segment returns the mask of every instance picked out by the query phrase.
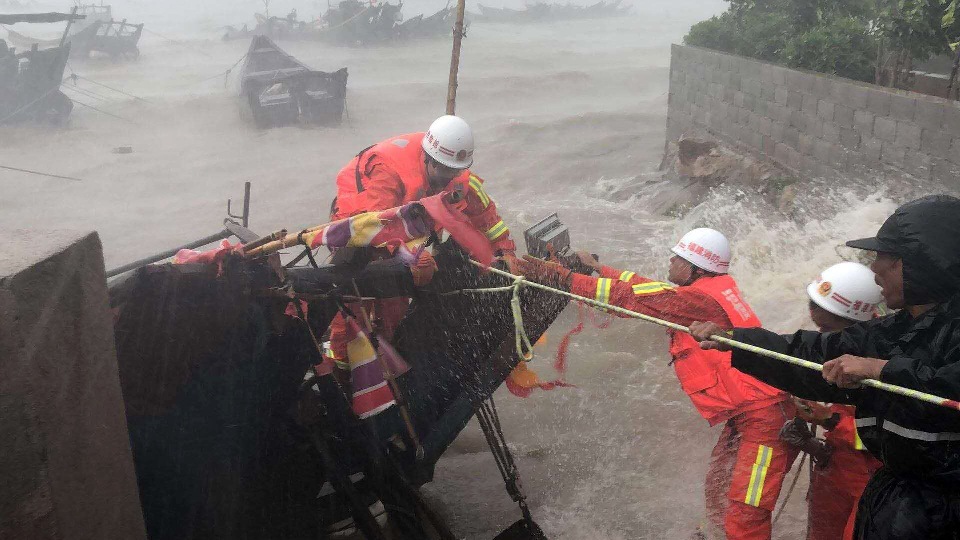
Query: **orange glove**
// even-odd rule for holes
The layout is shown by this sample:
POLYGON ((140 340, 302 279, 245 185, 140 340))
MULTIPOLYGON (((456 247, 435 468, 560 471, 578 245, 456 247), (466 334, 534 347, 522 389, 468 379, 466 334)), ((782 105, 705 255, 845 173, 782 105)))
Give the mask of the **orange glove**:
POLYGON ((516 262, 517 271, 527 278, 538 283, 545 285, 568 290, 573 272, 570 270, 558 264, 541 260, 525 254, 522 260, 517 259, 516 262))
POLYGON ((416 262, 410 269, 413 279, 415 287, 421 287, 430 283, 434 274, 438 268, 436 263, 430 252, 423 250, 419 256, 416 262))

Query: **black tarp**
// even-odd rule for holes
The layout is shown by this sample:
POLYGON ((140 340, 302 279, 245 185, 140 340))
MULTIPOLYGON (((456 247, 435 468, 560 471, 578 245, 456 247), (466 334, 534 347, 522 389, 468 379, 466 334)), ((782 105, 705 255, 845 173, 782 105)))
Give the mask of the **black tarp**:
MULTIPOLYGON (((121 381, 145 520, 151 540, 308 538, 316 532, 321 520, 317 494, 326 478, 319 457, 291 416, 305 371, 320 358, 303 322, 282 316, 286 299, 260 295, 272 282, 268 268, 226 266, 220 277, 210 268, 165 265, 144 268, 111 288, 111 303, 118 312, 115 328, 121 381)), ((351 294, 355 283, 362 296, 412 296, 412 304, 395 337, 397 349, 413 368, 398 379, 426 454, 419 460, 413 451, 390 453, 398 469, 376 469, 376 449, 385 434, 403 433, 396 406, 361 425, 351 418, 346 401, 328 376, 318 388, 338 442, 332 450, 348 475, 362 469, 378 479, 377 495, 390 509, 408 504, 397 482, 419 485, 431 479, 435 462, 472 417, 477 403, 493 393, 516 363, 508 293, 444 295, 457 289, 507 285, 508 281, 492 274, 480 275, 458 249, 438 249, 435 256, 440 268, 429 288, 414 290, 408 269, 374 263, 360 269, 322 267, 292 270, 289 277, 296 291, 317 294, 338 290, 351 294)), ((535 341, 567 303, 565 299, 531 289, 523 291, 521 301, 527 333, 535 341)), ((337 308, 331 301, 318 298, 309 302, 309 319, 315 333, 321 336, 337 308)))

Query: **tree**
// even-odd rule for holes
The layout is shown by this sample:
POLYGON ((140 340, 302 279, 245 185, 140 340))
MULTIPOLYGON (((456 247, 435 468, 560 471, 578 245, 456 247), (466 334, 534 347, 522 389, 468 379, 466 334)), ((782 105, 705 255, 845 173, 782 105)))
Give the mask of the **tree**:
MULTIPOLYGON (((923 61, 934 55, 960 48, 960 23, 955 16, 959 0, 730 0, 728 12, 694 25, 684 40, 688 43, 784 64, 892 86, 903 86, 914 61, 923 61)), ((960 50, 958 58, 956 71, 960 71, 960 50)))

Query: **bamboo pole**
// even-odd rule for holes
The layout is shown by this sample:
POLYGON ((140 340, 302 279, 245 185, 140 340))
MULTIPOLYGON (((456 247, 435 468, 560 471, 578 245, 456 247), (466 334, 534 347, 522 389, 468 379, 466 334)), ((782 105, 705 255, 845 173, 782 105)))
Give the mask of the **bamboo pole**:
POLYGON ((456 97, 458 82, 458 74, 461 46, 462 39, 464 34, 463 26, 463 22, 465 14, 465 0, 458 0, 456 20, 453 32, 453 45, 449 77, 446 107, 446 114, 451 115, 455 114, 456 97))

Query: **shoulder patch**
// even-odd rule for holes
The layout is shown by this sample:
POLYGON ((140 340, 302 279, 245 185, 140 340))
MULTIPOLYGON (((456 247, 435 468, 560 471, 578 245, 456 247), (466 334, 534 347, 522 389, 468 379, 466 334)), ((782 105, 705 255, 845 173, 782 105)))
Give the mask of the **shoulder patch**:
POLYGON ((409 143, 410 142, 406 139, 393 139, 395 140, 391 141, 392 144, 401 148, 405 148, 409 143))

